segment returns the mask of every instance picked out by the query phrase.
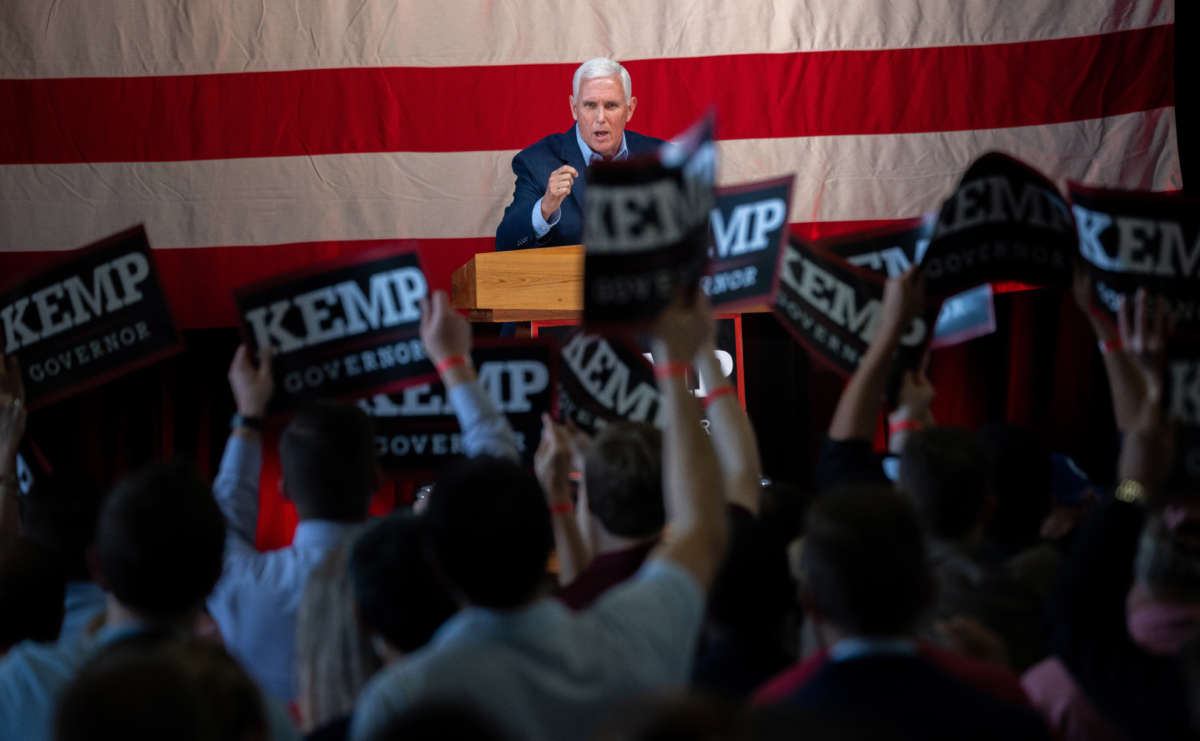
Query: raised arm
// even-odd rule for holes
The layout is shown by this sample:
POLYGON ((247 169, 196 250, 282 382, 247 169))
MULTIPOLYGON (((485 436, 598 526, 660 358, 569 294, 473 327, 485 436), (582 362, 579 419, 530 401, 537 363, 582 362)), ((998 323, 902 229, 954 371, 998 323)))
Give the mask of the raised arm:
POLYGON ((1133 641, 1127 628, 1126 601, 1133 578, 1133 565, 1147 512, 1169 472, 1173 454, 1172 428, 1163 421, 1160 380, 1165 346, 1164 322, 1160 312, 1147 317, 1145 293, 1139 291, 1133 302, 1126 302, 1119 308, 1122 341, 1129 354, 1130 368, 1147 391, 1132 412, 1122 443, 1117 473, 1121 483, 1113 497, 1104 497, 1085 517, 1049 602, 1052 620, 1051 649, 1066 662, 1085 691, 1112 686, 1113 667, 1120 667, 1129 683, 1141 678, 1127 673, 1145 668, 1144 653, 1133 641))
POLYGON ((547 414, 542 414, 543 428, 541 442, 535 456, 535 471, 546 498, 551 517, 558 568, 558 584, 565 586, 573 582, 586 567, 590 560, 590 555, 585 545, 574 514, 570 491, 570 474, 573 456, 570 434, 565 425, 559 425, 547 414))
MULTIPOLYGON (((495 246, 497 251, 531 248, 539 246, 558 222, 559 215, 553 215, 563 197, 558 197, 547 204, 541 202, 554 182, 548 182, 545 175, 536 175, 529 153, 518 153, 511 162, 515 180, 512 200, 506 208, 496 233, 495 246), (554 206, 546 210, 541 209, 541 205, 554 206), (539 225, 543 230, 539 234, 539 225)), ((565 186, 568 193, 573 181, 565 186)), ((570 168, 571 173, 578 177, 574 168, 570 168)))
POLYGON ((270 348, 262 348, 258 367, 252 363, 248 349, 243 343, 236 350, 228 372, 228 379, 240 420, 232 428, 213 486, 214 496, 226 519, 231 537, 227 538, 227 552, 248 551, 253 552, 257 522, 262 452, 261 425, 274 388, 270 348))
POLYGON ((738 505, 755 515, 759 513, 762 469, 755 433, 748 417, 738 401, 735 391, 721 370, 713 343, 709 341, 702 346, 695 359, 696 368, 707 392, 710 437, 716 452, 723 478, 725 499, 730 503, 738 505))
POLYGON ((1087 319, 1098 342, 1108 378, 1117 429, 1125 432, 1133 424, 1146 391, 1144 380, 1136 362, 1129 354, 1123 344, 1117 330, 1099 316, 1090 303, 1090 282, 1085 268, 1077 263, 1073 279, 1073 295, 1077 306, 1087 319))
MULTIPOLYGON (((1157 298, 1148 298, 1144 289, 1139 289, 1131 303, 1123 299, 1118 312, 1119 336, 1132 372, 1138 377, 1143 393, 1139 402, 1131 411, 1130 424, 1123 437, 1118 465, 1118 475, 1122 482, 1136 483, 1131 492, 1126 486, 1126 493, 1132 495, 1139 486, 1142 497, 1151 497, 1158 494, 1169 477, 1174 456, 1174 433, 1164 414, 1162 380, 1166 364, 1167 320, 1165 302, 1157 298)), ((1118 499, 1123 494, 1119 488, 1118 499)))
POLYGON ((521 458, 515 433, 507 420, 480 386, 470 355, 472 337, 469 322, 450 306, 447 292, 436 291, 422 300, 420 334, 428 358, 437 366, 442 381, 461 428, 464 452, 469 456, 489 455, 514 460, 521 458))
POLYGON ((889 452, 896 454, 901 453, 906 442, 913 431, 933 426, 935 422, 931 410, 931 404, 936 392, 926 374, 926 367, 929 356, 927 352, 920 368, 904 372, 901 382, 897 407, 888 417, 889 433, 888 442, 889 452))
POLYGON ((25 395, 17 358, 0 356, 0 539, 15 537, 19 530, 19 484, 17 476, 17 458, 19 445, 24 433, 26 418, 25 395))
POLYGON ((888 279, 884 291, 878 327, 861 361, 841 395, 828 431, 829 438, 836 441, 856 439, 871 440, 877 418, 882 405, 892 361, 901 338, 920 309, 924 299, 923 275, 915 268, 899 276, 888 279))
POLYGON ((666 422, 663 438, 664 495, 668 519, 663 543, 652 556, 672 561, 690 572, 705 589, 709 587, 722 558, 727 537, 721 474, 712 445, 703 430, 696 402, 685 382, 685 374, 702 346, 712 342, 714 325, 707 297, 698 290, 689 307, 674 303, 655 325, 653 348, 666 422))

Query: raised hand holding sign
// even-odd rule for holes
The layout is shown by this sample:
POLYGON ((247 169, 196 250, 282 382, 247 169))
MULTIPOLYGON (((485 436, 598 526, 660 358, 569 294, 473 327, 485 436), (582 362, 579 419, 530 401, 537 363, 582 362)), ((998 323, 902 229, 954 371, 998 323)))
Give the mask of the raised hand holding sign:
POLYGON ((437 377, 417 336, 421 302, 428 290, 414 244, 400 244, 397 249, 376 252, 333 263, 317 265, 299 272, 237 289, 236 296, 245 339, 251 349, 271 347, 278 386, 273 403, 279 409, 293 408, 309 399, 359 396, 374 391, 394 390, 437 377))

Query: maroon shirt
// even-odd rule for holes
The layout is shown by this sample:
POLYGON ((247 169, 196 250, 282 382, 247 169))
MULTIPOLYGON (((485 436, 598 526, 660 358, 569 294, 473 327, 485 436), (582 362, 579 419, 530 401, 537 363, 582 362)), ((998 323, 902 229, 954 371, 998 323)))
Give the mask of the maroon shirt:
POLYGON ((638 570, 652 549, 658 544, 656 540, 619 551, 597 555, 582 572, 568 585, 559 588, 556 597, 573 610, 580 610, 586 608, 608 589, 632 577, 638 570))

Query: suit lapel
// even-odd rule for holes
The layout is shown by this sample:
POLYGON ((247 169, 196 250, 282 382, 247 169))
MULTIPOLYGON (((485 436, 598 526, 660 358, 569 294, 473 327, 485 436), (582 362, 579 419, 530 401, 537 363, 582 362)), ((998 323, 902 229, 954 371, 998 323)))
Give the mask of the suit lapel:
MULTIPOLYGON (((573 199, 581 214, 583 213, 583 207, 586 190, 586 173, 587 165, 584 161, 577 141, 575 125, 558 137, 557 154, 562 164, 569 164, 579 172, 580 177, 576 180, 569 198, 573 199)), ((631 157, 653 152, 657 146, 657 142, 648 138, 626 131, 626 145, 631 157)))

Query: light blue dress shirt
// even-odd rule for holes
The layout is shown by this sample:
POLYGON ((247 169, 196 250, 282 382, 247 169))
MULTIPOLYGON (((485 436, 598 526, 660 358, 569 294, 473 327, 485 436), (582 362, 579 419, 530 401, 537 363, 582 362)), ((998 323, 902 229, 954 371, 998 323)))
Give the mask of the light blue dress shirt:
POLYGON ((353 524, 321 520, 304 520, 298 524, 290 547, 260 553, 254 546, 258 511, 261 441, 230 436, 213 486, 214 496, 226 517, 228 527, 222 577, 208 598, 208 610, 219 627, 227 648, 261 687, 274 697, 287 703, 296 695, 293 671, 296 614, 305 584, 312 569, 353 529, 353 524))
MULTIPOLYGON (((141 631, 141 625, 124 625, 119 627, 104 627, 93 634, 83 631, 54 643, 23 642, 12 648, 0 661, 0 739, 18 741, 47 741, 53 737, 53 720, 58 698, 80 668, 92 655, 108 644, 141 631)), ((290 741, 300 737, 280 704, 264 697, 264 708, 272 741, 290 741)))
POLYGON ((90 620, 105 610, 107 595, 100 586, 92 582, 69 582, 66 586, 64 618, 59 637, 60 642, 72 639, 83 632, 90 620))
POLYGON ((58 696, 80 667, 97 647, 117 636, 110 630, 103 630, 93 636, 82 632, 56 643, 40 643, 25 641, 13 647, 0 661, 0 740, 38 741, 51 738, 54 708, 58 696))
POLYGON ((443 698, 469 705, 491 718, 516 739, 544 741, 589 737, 599 722, 610 714, 614 704, 651 690, 683 688, 687 683, 705 606, 703 588, 688 571, 670 561, 652 557, 633 579, 608 591, 587 610, 574 613, 557 600, 545 598, 517 610, 502 611, 471 607, 450 618, 423 649, 382 670, 363 690, 352 722, 351 739, 362 740, 383 727, 390 719, 421 702, 443 698))
MULTIPOLYGON (((561 212, 558 208, 552 213, 549 222, 544 218, 541 211, 542 199, 538 199, 532 210, 532 224, 536 234, 539 238, 543 236, 558 223, 561 217, 561 212)), ((594 158, 598 157, 583 140, 576 123, 574 129, 578 145, 582 154, 584 163, 590 165, 594 158)), ((621 144, 617 154, 612 158, 616 160, 628 159, 629 153, 623 132, 621 144)))
POLYGON ((450 390, 448 395, 461 430, 463 451, 469 458, 484 455, 520 461, 520 451, 516 435, 505 415, 501 413, 479 383, 475 381, 456 386, 450 390))
MULTIPOLYGON (((303 520, 298 524, 290 547, 260 553, 254 546, 258 515, 261 442, 230 436, 212 490, 228 524, 223 574, 206 603, 229 649, 247 671, 270 695, 287 703, 297 694, 294 660, 296 617, 306 580, 314 567, 355 528, 355 524, 315 519, 303 520)), ((468 456, 487 455, 519 459, 515 432, 476 381, 454 387, 448 395, 462 429, 463 447, 468 456)))

